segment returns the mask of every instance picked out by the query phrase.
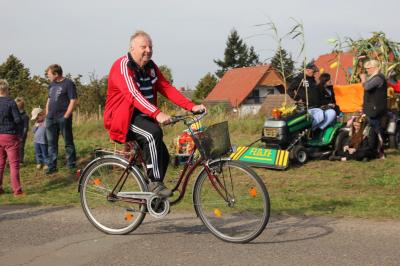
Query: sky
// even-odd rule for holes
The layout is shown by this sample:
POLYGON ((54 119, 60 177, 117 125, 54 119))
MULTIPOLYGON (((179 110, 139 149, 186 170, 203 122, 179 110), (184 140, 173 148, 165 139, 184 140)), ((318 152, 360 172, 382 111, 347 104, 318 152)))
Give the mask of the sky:
MULTIPOLYGON (((233 29, 237 30, 240 36, 248 46, 253 46, 262 61, 268 62, 275 52, 277 44, 267 26, 258 26, 272 21, 276 26, 280 36, 285 35, 295 24, 294 19, 303 23, 305 38, 305 55, 309 60, 331 51, 333 47, 326 41, 330 38, 337 37, 343 39, 348 36, 354 39, 370 37, 372 31, 383 31, 392 41, 400 41, 400 29, 398 18, 400 3, 396 0, 334 0, 330 1, 314 0, 281 0, 277 1, 257 0, 238 1, 234 0, 158 0, 146 1, 124 0, 71 0, 65 1, 43 0, 0 0, 0 65, 12 54, 19 58, 32 74, 43 76, 47 66, 54 63, 60 64, 65 72, 75 76, 81 73, 83 81, 88 81, 90 74, 99 79, 107 74, 113 62, 128 51, 129 37, 137 30, 144 30, 151 35, 153 42, 153 59, 157 65, 165 65, 171 68, 175 86, 194 89, 200 79, 209 72, 214 73, 218 68, 213 59, 223 59, 228 36, 233 29)), ((283 39, 283 48, 292 54, 294 61, 303 61, 304 55, 299 56, 300 44, 298 40, 283 39)))

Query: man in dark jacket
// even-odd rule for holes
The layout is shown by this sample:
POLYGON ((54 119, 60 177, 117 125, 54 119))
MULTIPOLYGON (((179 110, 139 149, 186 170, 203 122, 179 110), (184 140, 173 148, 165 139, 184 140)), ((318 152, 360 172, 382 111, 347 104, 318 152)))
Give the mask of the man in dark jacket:
POLYGON ((382 126, 382 122, 387 112, 387 83, 384 75, 380 71, 380 65, 379 61, 375 60, 370 60, 363 65, 366 70, 368 75, 364 73, 360 74, 361 81, 364 88, 363 111, 368 117, 370 125, 374 128, 378 135, 380 140, 380 157, 384 158, 382 137, 384 133, 384 129, 382 126))
POLYGON ((315 74, 320 70, 312 63, 306 64, 305 75, 305 81, 304 78, 304 74, 302 73, 295 77, 289 86, 288 91, 289 96, 293 99, 298 102, 306 103, 306 93, 308 93, 308 106, 311 108, 315 107, 319 107, 319 103, 320 101, 321 95, 317 87, 317 83, 315 78, 315 74))
POLYGON ((295 101, 300 102, 305 104, 307 101, 307 93, 308 95, 308 111, 312 117, 312 130, 318 129, 323 130, 329 125, 336 119, 336 115, 335 111, 331 109, 323 110, 320 108, 322 105, 322 96, 321 91, 317 84, 316 80, 314 76, 319 70, 313 62, 306 65, 305 74, 305 79, 303 74, 298 75, 289 86, 288 93, 295 101))

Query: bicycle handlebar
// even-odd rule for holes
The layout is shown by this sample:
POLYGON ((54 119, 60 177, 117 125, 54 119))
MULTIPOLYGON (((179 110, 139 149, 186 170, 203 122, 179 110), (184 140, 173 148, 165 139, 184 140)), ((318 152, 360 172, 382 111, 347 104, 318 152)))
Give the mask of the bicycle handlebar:
POLYGON ((184 121, 185 124, 189 126, 199 121, 204 118, 204 117, 207 113, 203 110, 196 112, 192 112, 193 115, 188 115, 172 116, 170 120, 166 123, 163 124, 165 125, 169 125, 174 124, 181 121, 184 121))

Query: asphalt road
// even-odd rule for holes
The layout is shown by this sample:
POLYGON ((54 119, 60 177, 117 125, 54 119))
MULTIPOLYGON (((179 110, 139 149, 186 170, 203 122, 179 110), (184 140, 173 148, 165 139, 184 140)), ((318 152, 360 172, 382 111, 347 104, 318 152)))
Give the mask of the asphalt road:
POLYGON ((249 244, 232 244, 221 241, 208 232, 194 213, 171 213, 163 219, 157 220, 147 217, 144 222, 135 232, 125 236, 110 236, 97 231, 87 220, 80 208, 52 207, 0 206, 0 266, 15 265, 179 265, 400 265, 400 221, 377 221, 353 219, 337 219, 318 217, 305 217, 277 216, 273 217, 262 235, 249 244))

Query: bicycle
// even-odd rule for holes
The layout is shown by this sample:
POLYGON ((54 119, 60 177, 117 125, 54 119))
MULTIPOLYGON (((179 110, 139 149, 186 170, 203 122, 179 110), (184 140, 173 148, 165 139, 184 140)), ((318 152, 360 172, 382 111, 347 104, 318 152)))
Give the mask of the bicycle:
POLYGON ((81 173, 79 184, 80 199, 83 210, 90 222, 99 230, 108 234, 128 234, 139 227, 147 213, 156 218, 166 217, 170 210, 170 206, 177 204, 183 199, 191 175, 200 168, 200 172, 197 176, 193 188, 193 203, 196 214, 213 235, 222 240, 235 243, 245 243, 254 239, 262 233, 268 222, 270 214, 270 203, 268 191, 261 178, 249 167, 238 161, 234 161, 223 156, 229 153, 231 148, 227 121, 209 126, 204 131, 194 131, 191 126, 199 121, 206 115, 204 114, 176 116, 171 118, 171 123, 184 122, 194 141, 195 146, 188 160, 184 163, 182 171, 172 191, 179 195, 176 199, 168 198, 161 198, 147 189, 150 181, 147 177, 141 149, 135 141, 131 142, 129 152, 117 154, 103 154, 88 163, 81 173))

